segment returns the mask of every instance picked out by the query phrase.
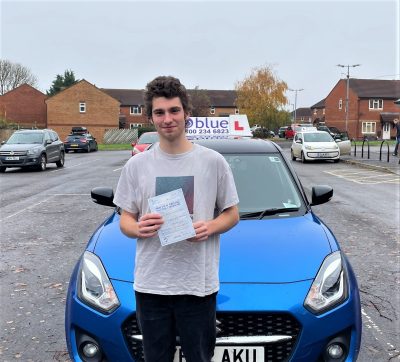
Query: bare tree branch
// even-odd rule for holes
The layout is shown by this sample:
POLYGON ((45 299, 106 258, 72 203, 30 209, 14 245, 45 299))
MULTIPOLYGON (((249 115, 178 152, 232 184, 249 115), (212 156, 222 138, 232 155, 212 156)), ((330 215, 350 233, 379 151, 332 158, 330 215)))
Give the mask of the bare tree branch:
POLYGON ((21 85, 26 83, 34 87, 38 86, 37 85, 37 77, 31 73, 30 69, 18 63, 12 63, 10 60, 0 59, 0 96, 16 88, 21 85))

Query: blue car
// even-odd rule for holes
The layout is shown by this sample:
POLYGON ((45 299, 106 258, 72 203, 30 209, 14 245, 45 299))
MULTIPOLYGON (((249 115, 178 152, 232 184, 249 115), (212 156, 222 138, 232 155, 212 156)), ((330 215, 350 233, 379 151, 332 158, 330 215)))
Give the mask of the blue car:
MULTIPOLYGON (((282 361, 326 362, 355 361, 359 353, 361 334, 361 310, 359 292, 353 270, 332 232, 312 211, 312 206, 328 202, 334 194, 332 188, 326 185, 314 186, 312 190, 312 201, 308 201, 300 182, 279 146, 272 142, 258 139, 221 139, 194 141, 220 152, 226 159, 232 169, 239 195, 240 223, 221 236, 220 289, 217 298, 217 338, 213 361, 247 362, 282 361)), ((143 361, 142 338, 135 315, 134 275, 135 241, 123 235, 119 228, 120 210, 113 205, 113 190, 109 188, 94 188, 90 194, 96 203, 114 207, 114 211, 93 234, 73 272, 67 296, 65 325, 68 350, 72 361, 100 362, 109 361, 143 361)), ((185 361, 177 341, 175 361, 185 361)))

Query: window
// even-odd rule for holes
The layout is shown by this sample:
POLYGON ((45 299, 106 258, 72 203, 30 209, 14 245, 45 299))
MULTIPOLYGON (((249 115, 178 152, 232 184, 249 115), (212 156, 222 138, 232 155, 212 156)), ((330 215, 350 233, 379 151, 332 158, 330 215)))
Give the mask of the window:
POLYGON ((323 108, 322 113, 324 116, 325 114, 325 108, 323 108))
POLYGON ((80 113, 85 113, 86 111, 86 103, 84 102, 80 102, 79 105, 79 109, 80 113))
POLYGON ((138 106, 131 106, 130 109, 130 114, 140 115, 142 114, 142 110, 140 105, 138 106))
POLYGON ((377 109, 382 110, 383 108, 383 100, 381 99, 370 99, 369 102, 369 109, 377 109))
POLYGON ((362 125, 362 133, 364 134, 368 134, 375 133, 376 131, 376 122, 363 122, 362 125))
POLYGON ((214 115, 215 113, 215 107, 211 107, 210 110, 210 114, 214 115))
POLYGON ((239 114, 239 109, 235 108, 235 114, 239 114))
POLYGON ((143 126, 143 124, 141 123, 130 123, 130 129, 135 129, 143 126))
POLYGON ((313 111, 313 114, 316 115, 317 114, 317 110, 316 107, 313 111))
POLYGON ((340 111, 342 109, 343 103, 342 99, 339 99, 338 107, 340 111))

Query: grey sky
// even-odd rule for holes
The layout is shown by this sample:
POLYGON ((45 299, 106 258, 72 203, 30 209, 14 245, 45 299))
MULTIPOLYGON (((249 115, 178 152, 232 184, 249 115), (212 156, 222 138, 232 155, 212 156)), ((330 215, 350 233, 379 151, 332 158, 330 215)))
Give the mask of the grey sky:
MULTIPOLYGON (((63 74, 66 69, 72 69, 79 80, 83 78, 101 88, 144 88, 146 83, 158 75, 175 75, 189 88, 234 89, 235 83, 248 75, 253 67, 272 65, 278 77, 294 89, 305 88, 297 97, 297 107, 309 107, 325 97, 346 70, 335 65, 362 63, 360 67, 350 69, 351 78, 399 79, 399 0, 381 1, 191 1, 174 2, 168 1, 46 1, 1 1, 1 58, 26 65, 38 78, 40 91, 48 90, 57 74, 63 74)), ((289 99, 294 104, 294 92, 288 92, 289 99)))

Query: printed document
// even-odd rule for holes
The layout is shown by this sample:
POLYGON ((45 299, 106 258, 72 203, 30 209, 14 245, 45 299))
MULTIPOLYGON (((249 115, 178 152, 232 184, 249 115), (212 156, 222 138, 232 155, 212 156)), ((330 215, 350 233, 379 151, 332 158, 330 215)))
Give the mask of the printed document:
POLYGON ((187 239, 195 236, 195 232, 183 193, 182 188, 153 197, 148 200, 151 212, 158 213, 162 215, 164 222, 158 232, 159 238, 162 246, 167 245, 187 239))

